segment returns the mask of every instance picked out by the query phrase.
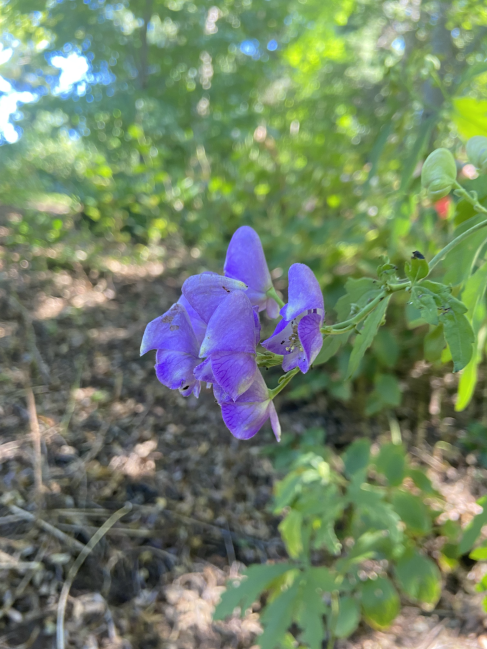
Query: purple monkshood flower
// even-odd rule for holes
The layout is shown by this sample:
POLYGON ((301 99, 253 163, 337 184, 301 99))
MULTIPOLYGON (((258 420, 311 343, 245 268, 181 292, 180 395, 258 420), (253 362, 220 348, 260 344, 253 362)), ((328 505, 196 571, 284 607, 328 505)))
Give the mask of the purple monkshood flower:
POLYGON ((255 435, 269 418, 277 441, 280 441, 281 431, 279 420, 274 404, 270 397, 269 392, 261 373, 257 371, 250 387, 234 401, 215 383, 214 388, 215 398, 221 407, 223 420, 230 432, 238 439, 247 440, 255 435))
POLYGON ((214 312, 227 296, 235 291, 243 292, 247 289, 247 285, 241 281, 210 272, 207 272, 189 277, 184 283, 182 287, 182 292, 184 297, 204 323, 208 324, 214 312))
POLYGON ((243 291, 237 290, 227 295, 214 312, 209 321, 204 339, 199 350, 199 357, 207 359, 194 369, 194 376, 200 380, 218 384, 225 393, 234 401, 252 385, 257 371, 256 354, 257 337, 259 333, 258 324, 258 316, 253 309, 249 299, 243 291))
MULTIPOLYGON (((199 355, 200 343, 189 315, 184 305, 176 302, 166 313, 150 322, 146 327, 141 345, 140 354, 142 355, 151 350, 156 349, 156 376, 161 383, 171 389, 178 389, 184 397, 193 394, 198 398, 202 384, 195 377, 193 373, 194 368, 200 363, 199 355)), ((195 319, 198 335, 202 337, 201 327, 195 319)))
POLYGON ((267 313, 270 318, 277 318, 279 311, 278 303, 267 293, 274 288, 271 279, 260 238, 257 233, 249 226, 241 226, 234 234, 228 247, 224 268, 225 276, 244 282, 248 286, 246 293, 253 305, 258 306, 259 312, 267 308, 267 313))
POLYGON ((325 311, 323 298, 318 281, 309 267, 299 262, 290 266, 289 273, 288 303, 281 309, 280 313, 283 319, 277 326, 272 336, 260 344, 271 352, 284 355, 282 367, 286 372, 297 367, 305 374, 322 348, 323 340, 320 329, 324 320, 325 311))

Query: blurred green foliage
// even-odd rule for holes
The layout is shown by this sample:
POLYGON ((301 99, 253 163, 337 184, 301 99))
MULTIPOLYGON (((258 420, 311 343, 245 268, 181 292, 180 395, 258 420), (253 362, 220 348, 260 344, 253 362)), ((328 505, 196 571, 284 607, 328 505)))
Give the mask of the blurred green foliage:
MULTIPOLYGON (((306 432, 298 442, 291 436, 284 439, 282 445, 269 449, 277 469, 286 471, 286 477, 276 484, 273 510, 283 516, 279 529, 290 558, 289 562, 263 566, 252 566, 246 570, 243 582, 229 583, 215 614, 216 619, 223 619, 239 607, 242 616, 265 590, 269 595, 261 619, 264 630, 258 641, 262 649, 293 646, 294 637, 298 637, 301 646, 319 649, 324 639, 328 639, 327 647, 332 647, 335 638, 344 638, 353 633, 362 619, 374 628, 382 630, 390 626, 400 610, 400 597, 431 610, 440 598, 442 578, 437 562, 428 556, 427 548, 432 536, 443 537, 446 532, 435 522, 443 507, 441 498, 422 469, 412 466, 401 444, 384 443, 372 452, 370 441, 365 439, 356 440, 339 457, 324 445, 323 430, 313 429, 306 432)), ((451 536, 460 534, 459 524, 452 524, 451 536)))
MULTIPOLYGON (((169 236, 177 235, 207 260, 220 259, 232 233, 241 224, 251 224, 259 233, 279 288, 284 288, 287 266, 301 260, 312 266, 325 290, 325 304, 329 312, 343 293, 347 276, 373 276, 383 254, 401 267, 415 249, 429 258, 449 240, 470 206, 454 199, 446 208, 432 205, 420 190, 420 166, 427 152, 440 145, 454 152, 459 169, 466 162, 464 143, 472 135, 487 134, 487 10, 480 2, 334 0, 324 3, 317 0, 225 0, 220 3, 179 0, 127 0, 113 4, 97 0, 32 1, 17 0, 2 7, 2 44, 14 52, 2 65, 1 74, 15 89, 32 91, 39 100, 21 105, 12 119, 24 131, 17 143, 4 145, 0 159, 1 202, 22 208, 22 218, 8 223, 7 245, 42 248, 72 240, 83 249, 86 240, 134 241, 144 255, 169 236), (60 65, 73 56, 87 65, 87 73, 76 83, 64 82, 60 65)), ((389 334, 376 338, 368 358, 358 363, 354 376, 368 376, 368 415, 398 404, 402 394, 395 368, 406 370, 423 355, 422 342, 411 329, 425 324, 414 311, 407 330, 391 311, 389 334)), ((348 344, 343 339, 339 354, 329 362, 327 375, 296 384, 295 398, 326 389, 342 400, 352 395, 348 344)), ((428 356, 439 359, 444 338, 432 332, 428 341, 428 356)), ((476 366, 473 362, 464 381, 464 401, 475 384, 476 366)), ((448 263, 449 282, 460 283, 456 263, 448 263)))

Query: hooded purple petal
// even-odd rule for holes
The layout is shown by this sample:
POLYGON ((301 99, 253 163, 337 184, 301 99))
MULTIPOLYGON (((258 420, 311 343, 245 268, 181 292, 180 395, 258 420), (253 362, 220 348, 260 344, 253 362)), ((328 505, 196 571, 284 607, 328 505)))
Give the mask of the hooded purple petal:
POLYGON ((272 298, 270 296, 267 300, 266 304, 266 308, 267 314, 269 318, 274 319, 278 317, 279 313, 279 307, 278 303, 272 298))
POLYGON ((314 313, 303 316, 298 325, 298 333, 300 342, 306 358, 306 363, 299 363, 299 367, 303 373, 307 372, 310 366, 316 358, 320 351, 323 344, 323 338, 320 329, 323 319, 318 313, 314 313))
POLYGON ((289 279, 288 298, 288 303, 281 309, 280 313, 285 320, 290 321, 306 311, 319 309, 324 318, 324 307, 323 296, 318 281, 309 267, 300 263, 296 263, 290 267, 288 275, 289 279))
POLYGON ((223 421, 232 434, 238 439, 245 440, 252 438, 260 429, 269 417, 269 408, 270 402, 230 403, 226 402, 221 405, 223 421))
POLYGON ((236 291, 245 291, 247 287, 243 282, 230 278, 211 273, 204 273, 187 278, 182 287, 182 292, 184 296, 203 321, 208 323, 211 317, 217 308, 228 295, 236 291))
POLYGON ((281 428, 279 420, 276 409, 272 400, 269 406, 269 413, 271 425, 273 431, 278 442, 281 440, 281 428))
POLYGON ((290 341, 293 331, 293 327, 292 323, 282 319, 277 325, 274 332, 271 337, 261 343, 262 346, 273 353, 278 354, 286 354, 286 347, 290 347, 290 341))
POLYGON ((247 296, 241 291, 235 291, 227 296, 215 311, 208 324, 206 334, 200 349, 200 357, 204 357, 216 352, 241 352, 253 354, 256 350, 255 321, 252 306, 247 296))
POLYGON ((272 286, 271 278, 260 239, 257 233, 250 226, 241 226, 234 234, 229 245, 224 266, 224 272, 226 276, 240 280, 248 286, 247 294, 253 305, 258 305, 260 310, 266 308, 267 292, 272 286))
POLYGON ((198 399, 201 391, 201 382, 199 381, 194 381, 192 385, 189 386, 187 385, 182 388, 179 389, 180 394, 184 397, 189 397, 192 393, 198 399))
POLYGON ((211 358, 208 358, 194 368, 194 377, 199 380, 208 383, 215 383, 215 379, 212 368, 211 363, 211 358))
POLYGON ((249 389, 253 382, 257 371, 257 365, 255 355, 245 353, 224 352, 211 354, 211 365, 214 377, 216 381, 227 394, 235 401, 238 397, 249 389))
POLYGON ((285 373, 299 366, 301 369, 301 366, 306 359, 305 356, 304 351, 300 351, 297 347, 293 352, 285 355, 283 359, 282 367, 285 373))
POLYGON ((269 393, 267 387, 260 371, 258 371, 251 386, 246 392, 239 396, 235 403, 227 400, 220 394, 220 402, 222 409, 222 414, 224 422, 234 436, 240 439, 249 439, 255 435, 270 416, 272 417, 271 423, 277 438, 277 431, 279 431, 279 425, 273 404, 269 397, 269 393))
POLYGON ((157 378, 162 384, 171 389, 181 389, 185 391, 189 388, 193 388, 195 383, 197 382, 194 376, 193 371, 199 359, 189 354, 173 351, 158 350, 156 357, 156 363, 155 368, 157 378))
POLYGON ((220 406, 225 402, 232 402, 232 400, 228 394, 223 390, 223 388, 216 383, 214 383, 213 386, 213 390, 215 398, 215 399, 220 406))
POLYGON ((206 325, 205 321, 201 318, 188 301, 183 294, 177 302, 185 308, 187 312, 197 340, 200 346, 206 332, 206 325))
POLYGON ((184 307, 180 304, 174 304, 166 313, 150 322, 147 326, 144 333, 141 345, 140 354, 143 355, 148 351, 154 349, 162 349, 183 352, 198 356, 199 345, 192 327, 190 319, 184 307))
POLYGON ((254 322, 255 328, 255 336, 256 346, 258 346, 260 341, 261 327, 260 319, 258 313, 258 307, 254 306, 253 307, 254 322))

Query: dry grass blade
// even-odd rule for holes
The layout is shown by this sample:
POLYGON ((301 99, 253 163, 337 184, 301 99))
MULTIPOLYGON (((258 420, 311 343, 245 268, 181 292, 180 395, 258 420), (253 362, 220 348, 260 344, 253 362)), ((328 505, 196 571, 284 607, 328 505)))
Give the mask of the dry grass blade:
POLYGON ((75 549, 82 552, 86 546, 75 539, 74 539, 52 525, 28 512, 14 505, 9 507, 13 514, 17 515, 25 520, 31 521, 53 536, 65 543, 72 549, 75 549))
POLYGON ((64 624, 64 618, 67 600, 71 586, 80 568, 93 549, 114 524, 130 511, 132 507, 131 503, 127 503, 124 507, 113 514, 91 538, 87 545, 83 549, 78 556, 71 567, 62 589, 58 605, 57 614, 56 636, 57 640, 57 649, 65 649, 64 624))

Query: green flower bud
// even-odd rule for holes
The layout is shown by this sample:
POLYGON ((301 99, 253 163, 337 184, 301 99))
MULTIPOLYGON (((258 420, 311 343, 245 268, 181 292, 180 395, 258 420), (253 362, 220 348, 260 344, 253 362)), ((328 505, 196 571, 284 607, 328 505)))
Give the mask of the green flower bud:
POLYGON ((449 194, 453 186, 456 179, 457 171, 455 160, 451 152, 444 148, 439 148, 431 153, 426 160, 422 168, 421 179, 423 187, 427 190, 429 198, 435 201, 440 199, 449 194))
POLYGON ((487 137, 483 136, 475 136, 470 138, 466 146, 467 155, 470 162, 478 169, 482 172, 487 172, 487 137))

